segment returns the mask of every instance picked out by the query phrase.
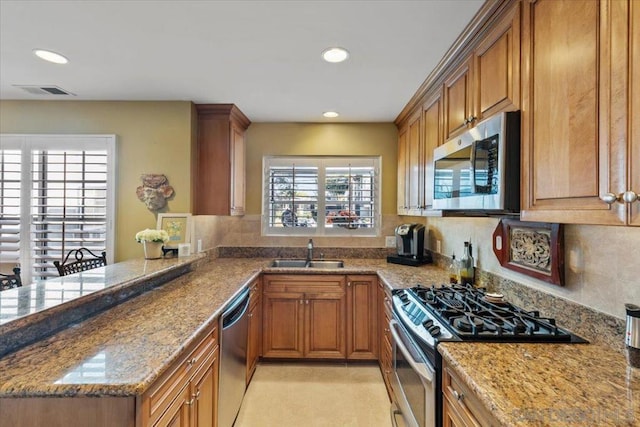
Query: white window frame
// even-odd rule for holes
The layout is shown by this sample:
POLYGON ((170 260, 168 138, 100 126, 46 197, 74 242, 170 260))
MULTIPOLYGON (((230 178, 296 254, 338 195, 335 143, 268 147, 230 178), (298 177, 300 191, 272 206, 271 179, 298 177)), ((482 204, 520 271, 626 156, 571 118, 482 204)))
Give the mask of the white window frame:
MULTIPOLYGON (((32 152, 38 150, 107 150, 106 213, 107 217, 105 250, 108 264, 112 264, 114 260, 115 236, 115 228, 114 224, 116 208, 116 193, 115 188, 116 166, 116 136, 107 134, 79 134, 75 135, 49 134, 0 134, 0 149, 21 150, 21 182, 30 184, 20 186, 21 207, 20 212, 21 229, 19 262, 24 285, 31 284, 32 256, 31 231, 32 227, 30 222, 31 212, 32 152), (22 223, 27 219, 26 228, 22 223)), ((0 256, 0 263, 4 262, 0 256)))
POLYGON ((262 206, 261 227, 263 236, 302 236, 363 237, 379 237, 381 233, 381 178, 382 174, 381 165, 382 161, 380 156, 264 156, 262 167, 263 174, 262 191, 262 206), (374 208, 374 227, 350 229, 341 227, 325 227, 325 215, 322 215, 322 220, 318 219, 316 227, 269 227, 269 167, 274 166, 289 166, 293 164, 300 166, 314 166, 318 168, 318 212, 325 212, 325 193, 324 184, 326 167, 346 167, 351 166, 356 167, 373 166, 375 171, 374 189, 375 193, 374 208))

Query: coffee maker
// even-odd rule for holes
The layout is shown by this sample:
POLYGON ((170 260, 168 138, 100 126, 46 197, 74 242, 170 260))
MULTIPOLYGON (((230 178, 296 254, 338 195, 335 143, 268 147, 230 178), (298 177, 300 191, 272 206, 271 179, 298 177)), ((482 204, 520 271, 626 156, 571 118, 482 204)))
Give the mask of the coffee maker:
POLYGON ((424 225, 415 223, 411 224, 402 224, 396 227, 395 232, 397 255, 391 255, 387 257, 387 262, 406 265, 416 266, 432 262, 429 254, 425 255, 424 251, 425 231, 424 225))

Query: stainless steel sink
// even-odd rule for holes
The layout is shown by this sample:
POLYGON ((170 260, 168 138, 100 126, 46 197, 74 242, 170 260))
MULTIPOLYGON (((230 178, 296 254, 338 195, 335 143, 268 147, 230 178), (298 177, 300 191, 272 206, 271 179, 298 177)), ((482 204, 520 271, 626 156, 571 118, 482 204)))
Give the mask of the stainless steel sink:
POLYGON ((270 266, 276 268, 303 268, 307 266, 307 261, 303 259, 274 259, 270 266))
POLYGON ((307 261, 303 259, 276 259, 271 262, 270 267, 277 268, 316 268, 327 269, 344 268, 344 261, 340 260, 317 260, 307 261))
POLYGON ((314 261, 310 261, 308 267, 311 268, 323 268, 328 269, 339 268, 343 268, 345 263, 341 260, 312 260, 314 261))

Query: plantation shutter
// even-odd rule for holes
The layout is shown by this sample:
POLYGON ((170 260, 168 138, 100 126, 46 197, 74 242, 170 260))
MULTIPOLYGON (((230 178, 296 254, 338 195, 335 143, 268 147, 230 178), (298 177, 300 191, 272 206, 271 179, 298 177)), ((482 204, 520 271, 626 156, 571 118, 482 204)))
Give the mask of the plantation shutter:
POLYGON ((32 155, 32 176, 31 219, 34 263, 32 267, 36 277, 43 278, 59 275, 53 264, 53 260, 61 260, 70 250, 85 247, 98 254, 106 249, 107 219, 107 150, 33 150, 32 155))
POLYGON ((277 228, 316 227, 316 220, 318 205, 318 167, 301 162, 289 161, 275 161, 267 166, 266 171, 267 197, 267 219, 269 226, 277 228))
POLYGON ((85 247, 96 253, 107 251, 107 262, 113 262, 113 226, 115 191, 112 182, 114 178, 115 135, 15 135, 1 134, 0 139, 0 265, 2 271, 8 271, 18 264, 21 268, 22 282, 26 285, 51 277, 59 277, 53 261, 62 259, 70 250, 85 247))
POLYGON ((20 227, 21 205, 21 150, 17 149, 0 149, 0 263, 8 266, 2 270, 9 272, 12 267, 20 263, 20 250, 21 236, 20 227))
POLYGON ((375 228, 377 220, 377 174, 375 165, 359 165, 351 163, 345 166, 327 166, 325 174, 325 182, 326 224, 352 229, 361 228, 375 228))

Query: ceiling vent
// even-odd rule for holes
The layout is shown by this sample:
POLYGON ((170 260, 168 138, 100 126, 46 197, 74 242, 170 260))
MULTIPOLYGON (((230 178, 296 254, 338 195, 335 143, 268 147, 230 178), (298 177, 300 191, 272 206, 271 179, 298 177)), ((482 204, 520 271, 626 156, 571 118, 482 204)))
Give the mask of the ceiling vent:
POLYGON ((14 87, 20 88, 31 94, 38 95, 55 95, 76 96, 74 94, 54 85, 41 86, 39 85, 14 85, 14 87))

